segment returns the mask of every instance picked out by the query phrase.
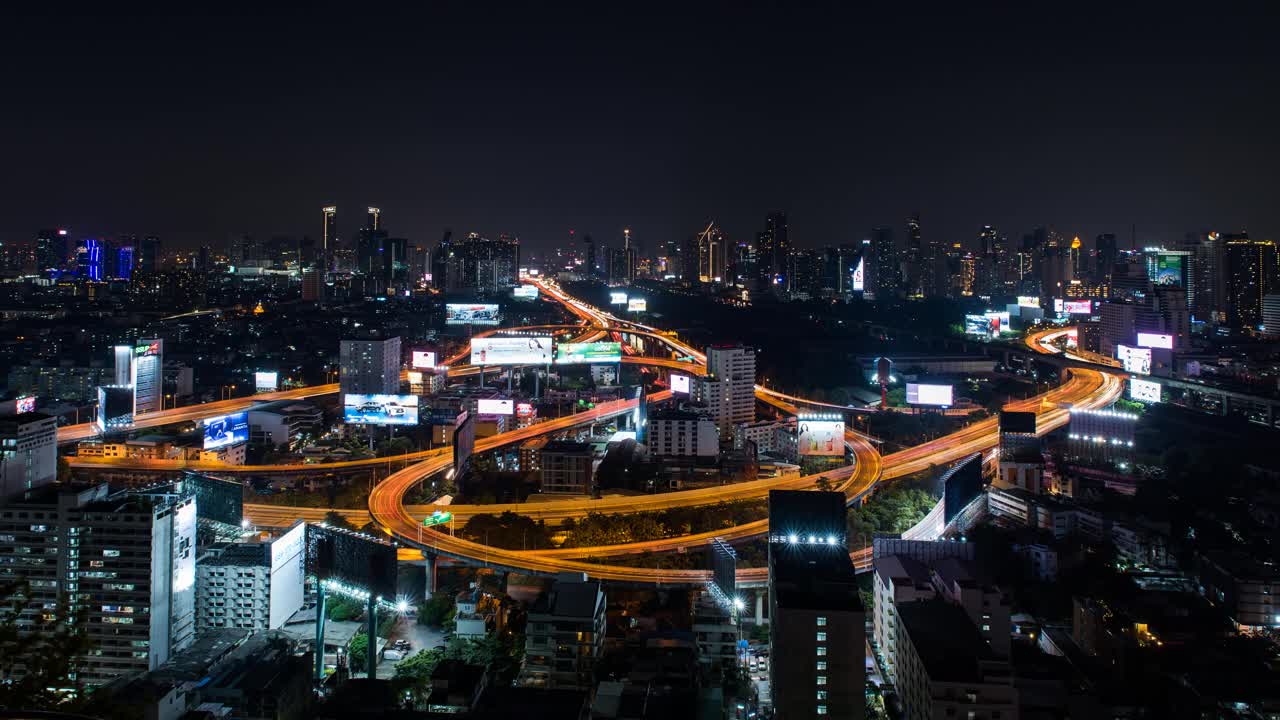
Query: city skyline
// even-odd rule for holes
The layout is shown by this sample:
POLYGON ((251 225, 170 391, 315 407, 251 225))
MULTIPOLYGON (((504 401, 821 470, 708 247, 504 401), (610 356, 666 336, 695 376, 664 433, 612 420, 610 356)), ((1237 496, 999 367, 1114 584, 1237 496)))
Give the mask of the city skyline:
MULTIPOLYGON (((1251 40, 1264 24, 1246 15, 1217 19, 1110 13, 1101 27, 1086 13, 1039 26, 1016 14, 978 11, 958 18, 932 14, 909 25, 854 9, 806 10, 784 16, 755 6, 615 22, 566 9, 536 18, 515 10, 492 19, 456 9, 360 18, 345 13, 47 18, 31 14, 14 20, 27 37, 8 47, 10 84, 27 99, 0 127, 13 140, 0 205, 0 242, 26 241, 38 228, 63 225, 84 236, 122 233, 159 234, 169 247, 215 246, 240 233, 319 237, 318 207, 384 207, 389 230, 414 242, 434 243, 445 230, 514 233, 533 251, 553 248, 573 229, 605 242, 628 227, 645 246, 692 235, 714 218, 730 240, 751 238, 769 210, 787 210, 796 248, 858 242, 877 224, 898 228, 919 211, 923 234, 964 241, 988 223, 1013 236, 1044 224, 1086 239, 1110 231, 1126 242, 1135 224, 1139 245, 1176 242, 1184 233, 1212 229, 1272 237, 1280 221, 1265 191, 1280 151, 1264 124, 1277 101, 1265 88, 1275 69, 1275 55, 1251 40), (327 52, 359 41, 346 30, 361 20, 376 22, 381 53, 327 52), (1193 48, 1212 35, 1233 38, 1233 52, 1206 61, 1193 48), (995 39, 998 59, 974 50, 970 39, 979 32, 995 39), (42 37, 59 36, 60 53, 38 53, 42 37), (654 38, 698 52, 660 52, 654 38), (48 58, 36 67, 18 61, 38 55, 48 58), (422 36, 421 27, 457 30, 422 36)), ((353 237, 360 214, 342 213, 339 235, 353 237)))

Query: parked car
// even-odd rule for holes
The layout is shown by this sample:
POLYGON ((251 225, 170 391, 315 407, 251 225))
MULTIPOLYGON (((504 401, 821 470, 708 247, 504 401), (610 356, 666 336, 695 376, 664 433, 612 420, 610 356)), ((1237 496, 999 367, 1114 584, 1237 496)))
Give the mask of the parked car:
POLYGON ((393 649, 386 649, 383 653, 383 659, 390 661, 396 661, 404 659, 405 655, 402 651, 393 649))

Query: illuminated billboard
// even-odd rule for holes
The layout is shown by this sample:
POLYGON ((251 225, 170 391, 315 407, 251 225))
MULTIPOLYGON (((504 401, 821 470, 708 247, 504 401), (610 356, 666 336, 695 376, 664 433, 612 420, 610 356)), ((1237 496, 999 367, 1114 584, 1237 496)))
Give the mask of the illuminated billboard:
POLYGON ((1151 369, 1151 348, 1140 348, 1118 345, 1116 347, 1117 357, 1121 362, 1125 371, 1141 374, 1149 374, 1151 369))
POLYGON ((395 545, 372 536, 328 525, 307 524, 305 534, 306 548, 305 571, 321 581, 328 581, 360 589, 375 597, 390 601, 397 597, 397 551, 395 545))
POLYGON ((159 341, 151 341, 151 342, 135 346, 134 351, 135 357, 151 357, 160 355, 160 345, 159 341))
POLYGON ((626 292, 610 291, 610 304, 615 305, 624 305, 628 304, 628 296, 626 292))
POLYGON ((462 304, 448 303, 446 307, 446 325, 499 325, 499 306, 495 304, 462 304))
POLYGON ((1183 253, 1163 252, 1157 252, 1154 257, 1148 257, 1148 275, 1154 284, 1166 286, 1179 286, 1184 285, 1184 274, 1183 253))
POLYGON ((627 310, 633 312, 643 312, 647 311, 647 300, 633 298, 628 300, 627 305, 627 310))
POLYGON ((547 364, 552 363, 552 336, 527 336, 516 337, 474 338, 471 343, 470 363, 477 366, 490 365, 547 364))
POLYGON ((1092 313, 1092 301, 1088 300, 1067 300, 1062 302, 1062 307, 1060 311, 1069 314, 1077 314, 1088 315, 1092 313))
POLYGON ((1066 346, 1069 348, 1078 348, 1078 329, 1073 327, 1066 332, 1066 346))
POLYGON ((413 350, 411 353, 411 367, 417 369, 434 369, 436 366, 436 353, 431 351, 413 350))
POLYGON ((926 405, 948 407, 953 404, 952 385, 943 385, 908 383, 906 389, 906 400, 909 405, 926 405))
POLYGON ((1011 331, 1010 320, 1010 313, 1006 311, 989 311, 982 314, 991 321, 991 330, 993 336, 998 335, 1002 332, 1011 331))
POLYGON ((536 417, 536 409, 532 403, 524 402, 515 404, 515 413, 517 417, 524 418, 529 418, 536 417))
POLYGON ((800 456, 844 456, 844 422, 835 416, 807 417, 798 418, 798 447, 800 456))
POLYGON ((991 337, 999 334, 998 323, 996 320, 994 332, 992 319, 982 315, 975 315, 969 314, 965 316, 965 334, 984 337, 991 337))
POLYGON ((1039 297, 1031 296, 1017 296, 1017 305, 1021 307, 1027 307, 1040 308, 1040 301, 1039 297))
POLYGON ((270 544, 271 562, 270 568, 268 629, 283 628, 284 622, 302 607, 304 600, 305 552, 306 524, 299 521, 288 531, 270 544))
POLYGON ((514 298, 528 300, 533 300, 539 298, 539 290, 537 286, 531 285, 522 285, 515 288, 512 293, 514 298))
POLYGON ((865 258, 859 258, 858 263, 852 275, 852 289, 856 292, 863 292, 865 285, 865 258))
POLYGON ((380 394, 372 395, 347 393, 343 397, 344 422, 348 424, 367 425, 418 425, 418 395, 402 395, 380 394))
POLYGON ((36 400, 35 396, 24 396, 16 399, 15 404, 15 413, 20 414, 30 412, 34 412, 36 408, 36 400))
POLYGON ((134 387, 130 385, 99 386, 98 391, 97 426, 100 431, 105 432, 127 428, 132 426, 134 421, 134 387))
POLYGON ((556 346, 556 364, 562 364, 604 363, 620 362, 622 355, 621 342, 594 342, 592 343, 561 343, 556 346))
POLYGON ((512 415, 514 412, 514 401, 509 399, 479 399, 477 402, 477 413, 481 415, 512 415))
POLYGON ((255 373, 255 388, 257 392, 275 392, 278 388, 278 372, 259 371, 255 373))
POLYGON ((1150 381, 1134 378, 1130 380, 1129 395, 1130 399, 1140 402, 1158 403, 1162 401, 1162 387, 1159 383, 1150 381))
POLYGON ((1140 333, 1137 334, 1137 343, 1139 347, 1173 349, 1173 336, 1171 335, 1148 333, 1140 333))
POLYGON ((670 376, 670 388, 673 393, 677 393, 690 394, 690 376, 672 373, 670 376))
POLYGON ((248 441, 249 433, 249 425, 246 411, 203 419, 203 450, 213 450, 248 441))

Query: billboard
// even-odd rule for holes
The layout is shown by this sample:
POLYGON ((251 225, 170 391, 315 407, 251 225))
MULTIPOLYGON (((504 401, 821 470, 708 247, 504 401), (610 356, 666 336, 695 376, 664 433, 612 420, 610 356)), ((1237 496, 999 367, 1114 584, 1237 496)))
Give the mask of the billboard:
POLYGON ((1061 302, 1061 308, 1058 312, 1063 312, 1069 314, 1076 314, 1087 315, 1092 314, 1092 301, 1088 300, 1066 300, 1061 302))
POLYGON ((1140 348, 1118 345, 1116 347, 1117 357, 1121 362, 1125 371, 1141 374, 1149 374, 1151 369, 1151 360, 1152 356, 1150 348, 1140 348))
POLYGON ((858 263, 853 272, 852 277, 852 289, 856 292, 863 292, 865 285, 865 258, 859 258, 858 263))
POLYGON ((562 364, 604 363, 620 362, 622 355, 621 342, 607 342, 579 343, 561 343, 556 346, 556 364, 562 364))
POLYGON ((332 581, 365 590, 375 597, 394 603, 397 592, 397 554, 395 545, 364 534, 331 526, 308 524, 306 528, 306 572, 323 581, 332 581))
POLYGON ((633 312, 643 312, 647 311, 647 300, 633 298, 628 300, 627 305, 627 310, 633 312))
POLYGON ((470 361, 472 365, 499 365, 548 364, 552 363, 552 349, 553 341, 551 336, 474 338, 471 343, 470 361))
POLYGON ((1183 254, 1157 252, 1154 258, 1148 258, 1149 275, 1154 284, 1166 286, 1179 286, 1184 284, 1184 275, 1183 254))
POLYGON ((135 357, 155 357, 161 354, 159 341, 151 341, 147 343, 135 345, 134 352, 135 357))
POLYGON ((615 305, 624 305, 628 304, 628 296, 626 292, 612 291, 610 293, 610 304, 615 305))
POLYGON ((947 407, 953 405, 952 390, 952 385, 943 385, 908 383, 906 389, 906 400, 908 404, 917 405, 927 405, 947 407))
POLYGON ((1017 296, 1017 305, 1021 307, 1027 307, 1040 308, 1040 301, 1039 297, 1033 296, 1017 296))
POLYGON ((15 404, 15 413, 20 414, 30 412, 34 412, 36 409, 36 400, 35 396, 24 396, 16 399, 15 404))
POLYGON ((513 297, 518 299, 533 300, 538 298, 539 294, 539 290, 537 286, 531 285, 521 285, 513 289, 513 297))
POLYGON ((1134 378, 1130 379, 1129 396, 1131 400, 1142 402, 1157 403, 1162 402, 1162 387, 1160 383, 1134 378))
POLYGON ((238 529, 242 527, 243 513, 243 498, 244 488, 240 482, 189 471, 181 479, 182 488, 195 497, 198 519, 221 523, 238 529))
POLYGON ((967 314, 965 317, 965 334, 983 337, 992 337, 999 335, 999 319, 990 318, 984 315, 977 315, 967 314))
POLYGON ((255 373, 255 388, 257 392, 275 392, 278 388, 278 373, 273 371, 260 371, 255 373))
POLYGON ((434 369, 436 366, 436 353, 431 351, 417 350, 411 351, 411 367, 415 369, 434 369))
POLYGON ((1079 341, 1078 328, 1073 327, 1066 332, 1066 346, 1069 348, 1078 348, 1079 341))
POLYGON ((495 304, 462 304, 448 303, 446 307, 446 325, 499 325, 499 306, 495 304))
POLYGON ((672 373, 670 376, 670 388, 673 393, 682 393, 687 395, 691 393, 690 384, 690 376, 672 373))
POLYGON ((481 415, 512 415, 514 412, 514 401, 509 399, 478 399, 476 412, 481 415))
POLYGON ((381 394, 372 395, 347 393, 343 397, 344 422, 351 424, 376 425, 418 425, 418 395, 403 395, 381 394))
POLYGON ((305 567, 306 525, 299 521, 281 537, 271 542, 269 621, 268 629, 277 629, 283 626, 286 620, 299 610, 303 604, 305 567))
POLYGON ((799 436, 797 441, 800 456, 844 456, 844 421, 833 416, 824 416, 817 418, 808 418, 801 416, 798 420, 799 436))
POLYGON ((208 418, 203 421, 203 450, 212 450, 248 441, 249 431, 249 425, 246 411, 208 418))
POLYGON ((536 417, 537 412, 536 409, 532 403, 524 402, 515 404, 515 413, 517 417, 524 418, 529 418, 536 417))
POLYGON ((1137 335, 1137 343, 1139 347, 1173 349, 1173 336, 1164 334, 1146 333, 1139 332, 1137 335))

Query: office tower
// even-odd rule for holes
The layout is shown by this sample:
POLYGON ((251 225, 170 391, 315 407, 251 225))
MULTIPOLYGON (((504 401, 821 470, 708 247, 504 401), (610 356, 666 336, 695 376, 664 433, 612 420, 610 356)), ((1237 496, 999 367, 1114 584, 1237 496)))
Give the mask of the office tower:
POLYGON ((871 229, 873 268, 873 291, 875 299, 883 301, 896 299, 901 287, 901 272, 898 254, 892 229, 886 226, 878 226, 871 229))
POLYGON ((1256 328, 1262 324, 1262 299, 1274 281, 1277 259, 1275 242, 1249 239, 1246 234, 1242 233, 1225 242, 1227 321, 1228 325, 1235 328, 1256 328))
POLYGON ((865 711, 865 615, 846 541, 846 506, 842 492, 773 491, 769 495, 769 532, 768 545, 771 662, 770 677, 775 719, 788 720, 826 715, 838 718, 863 718, 865 711))
POLYGON ((156 236, 146 236, 137 244, 135 249, 137 268, 140 272, 153 273, 160 269, 161 255, 161 240, 156 236))
POLYGON ((356 339, 342 340, 340 347, 340 391, 344 394, 397 394, 400 388, 401 350, 401 340, 399 336, 383 339, 356 339))
POLYGON ((134 415, 162 410, 163 382, 163 338, 141 339, 135 345, 116 345, 114 350, 116 385, 132 385, 134 395, 133 410, 134 415))
POLYGON ((302 275, 301 300, 309 302, 317 302, 323 298, 323 290, 324 288, 322 271, 316 267, 310 267, 302 269, 302 275))
POLYGON ((630 284, 634 276, 634 269, 632 251, 628 248, 609 247, 605 250, 607 258, 607 272, 606 281, 609 286, 625 286, 630 284))
POLYGON ((450 260, 454 253, 454 244, 452 240, 452 233, 451 229, 445 229, 443 235, 431 257, 432 286, 438 289, 447 289, 451 279, 449 275, 449 266, 450 260))
POLYGON ((198 632, 221 628, 238 628, 259 631, 278 629, 303 606, 304 587, 305 525, 299 522, 282 536, 270 542, 254 543, 214 543, 203 552, 196 563, 196 627, 198 632))
POLYGON ((100 281, 104 279, 104 265, 106 250, 105 241, 95 238, 85 238, 77 243, 76 260, 76 273, 79 277, 89 280, 100 281))
POLYGON ((67 229, 45 229, 37 232, 36 247, 35 251, 37 270, 43 272, 60 270, 65 266, 67 257, 67 229))
POLYGON ((787 285, 786 290, 791 297, 799 299, 817 297, 823 285, 824 275, 824 258, 823 251, 807 249, 803 250, 793 250, 787 258, 788 262, 784 274, 787 285))
POLYGON ((590 234, 586 234, 583 241, 586 253, 586 275, 590 277, 598 276, 599 272, 597 265, 597 257, 596 246, 594 241, 590 234))
POLYGON ((1192 300, 1192 313, 1200 320, 1216 324, 1226 322, 1226 270, 1225 247, 1226 239, 1219 232, 1189 233, 1184 247, 1193 252, 1193 278, 1194 296, 1192 300))
POLYGON ((137 263, 135 246, 129 245, 114 248, 114 261, 111 265, 111 276, 116 279, 127 280, 131 279, 135 267, 137 263))
POLYGON ((37 412, 26 412, 0 418, 0 500, 44 486, 55 481, 57 477, 57 418, 37 412))
POLYGON ((602 655, 606 628, 605 618, 606 598, 601 582, 588 580, 585 573, 559 573, 548 592, 538 598, 528 613, 524 664, 518 681, 521 686, 589 690, 595 686, 594 667, 602 655))
POLYGON ((721 282, 727 273, 726 250, 726 243, 723 232, 713 220, 697 237, 698 257, 698 265, 697 280, 704 283, 721 282))
POLYGON ((1280 294, 1266 294, 1263 299, 1263 329, 1266 335, 1274 337, 1280 335, 1280 294))
POLYGON ((788 224, 785 212, 777 211, 767 215, 764 231, 757 234, 757 277, 772 284, 775 278, 785 272, 787 258, 790 253, 791 245, 789 239, 788 224))
MULTIPOLYGON (((935 232, 924 244, 920 264, 920 287, 921 293, 924 298, 946 296, 948 282, 946 266, 946 248, 935 232)), ((917 213, 909 219, 908 226, 909 233, 914 233, 917 237, 921 235, 920 215, 917 213)))
POLYGON ((0 536, 18 557, 42 558, 42 562, 0 566, 0 581, 25 580, 31 589, 18 610, 18 631, 44 620, 55 620, 60 600, 70 600, 70 613, 85 612, 84 629, 91 648, 79 659, 79 680, 93 688, 121 675, 155 669, 190 644, 194 636, 196 510, 194 496, 132 491, 111 494, 106 484, 76 492, 48 486, 21 498, 11 498, 0 510, 0 536))
POLYGON ((918 215, 913 215, 907 219, 907 225, 906 236, 907 244, 903 258, 904 278, 904 288, 907 296, 924 296, 924 251, 921 241, 921 235, 918 215))
POLYGON ((337 237, 337 227, 336 222, 337 206, 324 206, 322 210, 323 220, 322 241, 320 250, 321 254, 322 269, 327 272, 331 269, 332 251, 336 249, 337 237))
POLYGON ((381 230, 380 217, 381 212, 379 208, 370 206, 367 209, 366 221, 364 227, 372 231, 381 230))
POLYGON ((740 345, 719 345, 707 347, 707 373, 697 384, 699 401, 708 407, 722 437, 731 438, 736 423, 749 423, 755 420, 754 386, 755 382, 755 349, 740 345))
POLYGON ((1118 260, 1118 251, 1115 233, 1104 233, 1097 236, 1095 240, 1094 265, 1094 280, 1100 284, 1110 283, 1114 266, 1118 260))

